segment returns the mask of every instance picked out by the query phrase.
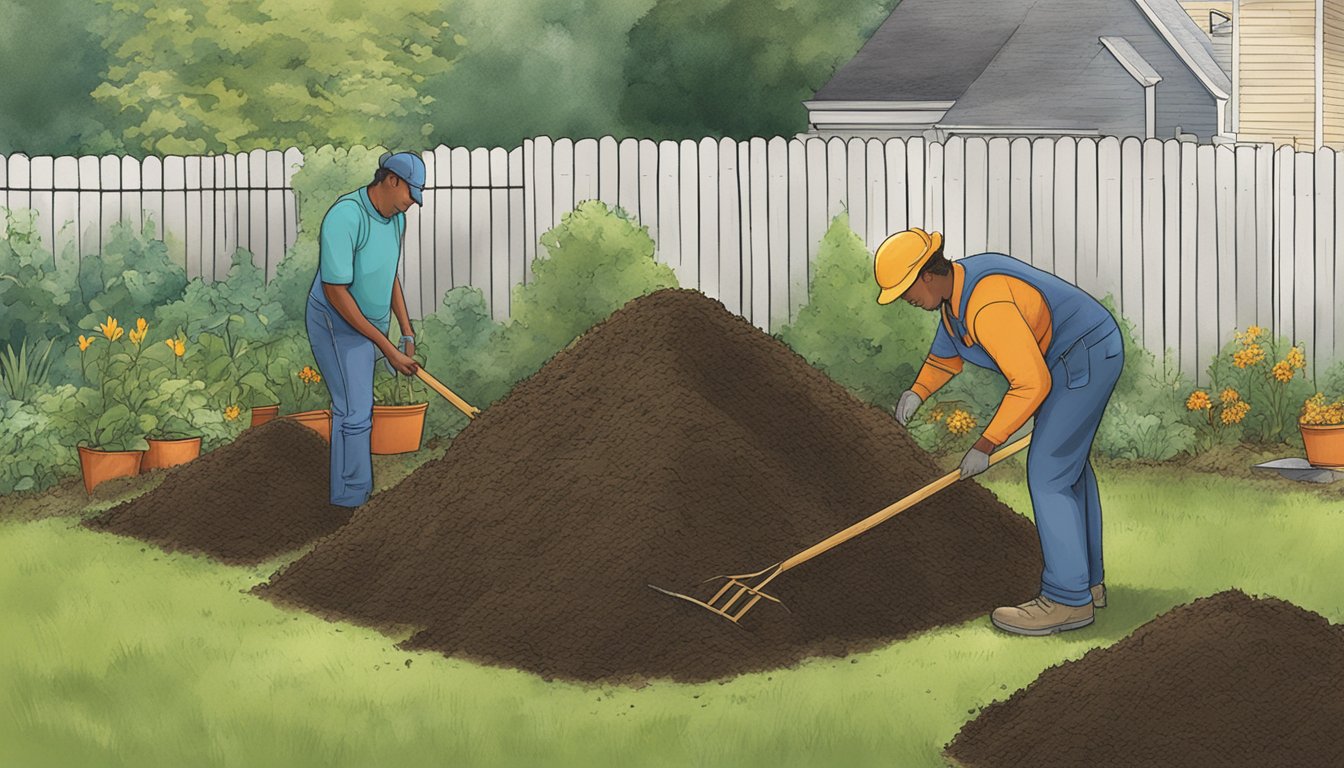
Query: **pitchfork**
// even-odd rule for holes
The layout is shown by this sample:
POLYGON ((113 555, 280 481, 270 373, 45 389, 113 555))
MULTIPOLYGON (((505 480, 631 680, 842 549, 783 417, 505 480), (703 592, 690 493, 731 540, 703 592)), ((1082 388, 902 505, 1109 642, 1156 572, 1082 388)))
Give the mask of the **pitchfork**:
MULTIPOLYGON (((753 573, 712 577, 701 583, 723 579, 727 581, 707 602, 655 586, 648 585, 659 592, 691 602, 736 623, 763 598, 783 605, 779 599, 762 591, 766 586, 781 574, 865 532, 949 486, 960 477, 960 469, 950 472, 911 494, 805 550, 785 560, 753 573), (759 579, 754 584, 748 580, 759 579)), ((1028 434, 1010 445, 995 452, 989 462, 990 467, 1027 447, 1032 437, 1028 434)))

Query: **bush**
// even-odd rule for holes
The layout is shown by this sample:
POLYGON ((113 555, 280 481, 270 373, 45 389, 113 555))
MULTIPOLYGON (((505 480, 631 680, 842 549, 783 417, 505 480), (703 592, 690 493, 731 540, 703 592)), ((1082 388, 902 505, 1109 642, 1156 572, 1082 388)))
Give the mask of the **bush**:
POLYGON ((39 395, 32 404, 11 400, 0 403, 0 494, 42 490, 64 478, 78 473, 76 454, 73 441, 67 441, 62 416, 66 404, 72 396, 74 387, 67 386, 39 395))
POLYGON ((1234 332, 1234 339, 1226 344, 1209 364, 1210 391, 1198 390, 1190 394, 1187 404, 1206 444, 1244 439, 1262 444, 1289 443, 1300 445, 1301 438, 1296 426, 1297 418, 1304 402, 1315 390, 1302 373, 1305 368, 1305 350, 1281 337, 1272 337, 1265 329, 1252 325, 1243 332, 1234 332))
POLYGON ((157 307, 181 295, 187 283, 184 268, 172 260, 163 241, 156 238, 153 223, 148 221, 140 232, 123 222, 112 225, 101 254, 83 257, 79 266, 79 291, 83 304, 75 309, 76 313, 87 308, 73 325, 88 329, 109 315, 151 317, 157 307))
MULTIPOLYGON (((482 408, 506 394, 511 385, 505 365, 496 346, 502 326, 492 320, 481 289, 469 286, 461 286, 448 291, 437 311, 421 320, 417 329, 417 354, 429 372, 475 407, 482 408)), ((451 437, 467 425, 468 418, 434 392, 429 397, 441 400, 432 403, 427 413, 426 432, 431 435, 451 437)))
POLYGON ((36 214, 30 210, 1 209, 4 214, 4 237, 0 242, 0 348, 11 346, 19 350, 26 340, 32 348, 40 341, 64 338, 72 329, 70 319, 62 309, 78 304, 75 255, 69 251, 59 263, 41 244, 36 226, 36 214))

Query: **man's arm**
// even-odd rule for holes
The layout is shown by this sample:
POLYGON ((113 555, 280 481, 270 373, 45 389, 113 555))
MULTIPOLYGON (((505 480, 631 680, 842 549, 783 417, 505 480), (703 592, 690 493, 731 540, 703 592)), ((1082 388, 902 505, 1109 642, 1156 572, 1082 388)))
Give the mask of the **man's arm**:
POLYGON ((364 317, 346 284, 323 283, 323 291, 328 301, 347 322, 360 333, 370 339, 383 353, 395 369, 406 375, 413 375, 418 367, 412 358, 398 350, 383 333, 364 317))
MULTIPOLYGON (((397 320, 402 336, 414 336, 414 331, 408 315, 401 285, 398 278, 394 277, 391 299, 391 305, 392 311, 397 320)), ((415 348, 414 340, 407 342, 404 352, 409 356, 414 356, 415 348)))
POLYGON ((1007 379, 1010 386, 992 419, 975 445, 975 449, 988 453, 1005 441, 1034 414, 1050 391, 1052 383, 1051 376, 1035 336, 1016 304, 1006 301, 996 301, 981 308, 973 321, 976 337, 1007 379))

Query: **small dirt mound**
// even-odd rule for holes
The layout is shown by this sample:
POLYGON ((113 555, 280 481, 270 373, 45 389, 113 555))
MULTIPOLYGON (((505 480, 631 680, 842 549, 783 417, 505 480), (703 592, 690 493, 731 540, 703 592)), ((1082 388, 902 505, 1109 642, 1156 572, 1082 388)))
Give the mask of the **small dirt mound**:
POLYGON ((149 541, 167 550, 205 554, 230 564, 253 564, 297 548, 336 530, 350 519, 350 510, 328 504, 329 448, 314 431, 288 420, 276 420, 245 431, 238 439, 187 464, 168 469, 159 487, 83 523, 90 528, 149 541))
POLYGON ((1344 694, 1344 629, 1311 612, 1275 598, 1254 599, 1238 591, 1225 591, 1168 611, 1109 648, 1092 650, 1079 660, 1045 670, 1030 686, 986 708, 976 719, 966 724, 947 748, 946 756, 962 767, 1028 765, 1041 767, 1170 765, 1191 766, 1344 766, 1344 694))
POLYGON ((782 577, 769 589, 787 605, 759 604, 740 628, 691 604, 654 592, 648 584, 709 596, 715 587, 697 583, 716 574, 750 572, 797 553, 928 483, 942 473, 887 413, 861 402, 784 346, 698 292, 668 289, 634 301, 591 330, 475 420, 443 455, 360 509, 349 525, 256 590, 278 601, 369 624, 420 627, 407 644, 557 678, 610 680, 661 677, 694 681, 787 665, 812 655, 841 655, 940 624, 959 622, 1037 593, 1041 559, 1034 526, 973 482, 963 483, 782 577))

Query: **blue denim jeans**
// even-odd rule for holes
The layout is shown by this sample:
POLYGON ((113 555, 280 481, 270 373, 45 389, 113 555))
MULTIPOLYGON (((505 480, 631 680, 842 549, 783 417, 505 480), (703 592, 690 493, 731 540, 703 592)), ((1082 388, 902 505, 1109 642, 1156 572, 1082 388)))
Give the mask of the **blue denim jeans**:
POLYGON ((368 499, 373 486, 370 441, 372 421, 374 364, 380 353, 373 342, 354 328, 328 303, 310 295, 306 313, 307 332, 314 357, 331 397, 332 409, 332 430, 330 446, 330 500, 332 504, 347 507, 361 506, 368 499))
POLYGON ((1110 323, 1079 341, 1051 369, 1051 390, 1036 415, 1027 462, 1028 483, 1044 560, 1040 593, 1057 602, 1076 606, 1091 602, 1089 587, 1103 581, 1101 505, 1096 479, 1088 456, 1103 413, 1123 367, 1123 345, 1120 330, 1110 323))

